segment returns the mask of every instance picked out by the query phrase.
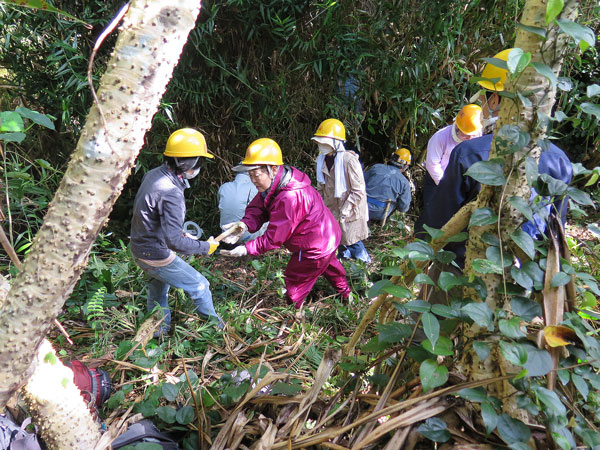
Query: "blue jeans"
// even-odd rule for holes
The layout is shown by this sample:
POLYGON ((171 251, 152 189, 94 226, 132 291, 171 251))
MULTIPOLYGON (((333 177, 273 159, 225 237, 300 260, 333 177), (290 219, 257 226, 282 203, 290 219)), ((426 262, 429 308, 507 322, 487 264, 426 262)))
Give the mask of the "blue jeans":
POLYGON ((160 305, 165 318, 159 330, 159 334, 170 331, 171 314, 168 302, 168 294, 170 286, 183 289, 191 298, 199 315, 217 320, 221 329, 225 324, 215 311, 208 280, 177 255, 173 262, 164 267, 151 267, 136 259, 137 264, 149 278, 148 284, 147 307, 149 312, 160 305))
POLYGON ((360 260, 366 263, 370 263, 371 259, 361 240, 351 245, 340 245, 338 251, 338 257, 341 259, 350 259, 352 258, 360 260))

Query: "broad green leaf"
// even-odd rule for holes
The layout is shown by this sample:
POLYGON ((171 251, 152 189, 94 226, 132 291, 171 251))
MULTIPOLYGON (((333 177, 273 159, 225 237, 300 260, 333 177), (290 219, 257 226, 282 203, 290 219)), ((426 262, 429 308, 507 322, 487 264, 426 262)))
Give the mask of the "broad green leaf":
POLYGON ((546 31, 544 28, 525 25, 521 23, 517 23, 517 27, 526 31, 537 35, 544 39, 546 38, 546 31))
POLYGON ((177 397, 179 392, 179 388, 177 385, 170 383, 164 383, 162 387, 162 393, 163 395, 167 401, 171 402, 175 401, 177 397))
POLYGON ((585 206, 594 206, 594 203, 589 194, 585 192, 573 187, 568 187, 568 194, 572 200, 576 202, 585 206))
POLYGON ((455 286, 459 286, 466 285, 468 282, 465 277, 454 275, 452 272, 441 272, 438 280, 438 284, 441 289, 445 292, 447 292, 455 286))
POLYGON ((568 117, 564 112, 560 111, 555 111, 554 117, 557 122, 562 122, 568 118, 568 117))
POLYGON ((489 357, 491 350, 489 345, 483 342, 477 342, 477 341, 473 343, 473 347, 477 355, 481 361, 484 361, 489 357))
POLYGON ((513 317, 510 319, 500 319, 498 323, 499 329, 502 334, 507 337, 513 339, 517 339, 525 337, 525 333, 521 329, 521 319, 518 317, 513 317))
POLYGON ((484 243, 485 243, 491 246, 499 247, 500 243, 498 238, 496 235, 489 232, 484 232, 481 237, 484 243))
POLYGON ((451 340, 444 336, 439 336, 436 343, 434 348, 429 338, 422 342, 422 346, 429 352, 438 356, 450 356, 454 354, 454 348, 453 344, 451 340))
POLYGON ((409 298, 411 297, 411 293, 407 288, 400 286, 399 286, 392 283, 389 285, 387 285, 383 287, 383 291, 387 293, 392 295, 397 298, 409 298))
POLYGON ((491 261, 499 266, 509 267, 512 263, 512 259, 510 255, 505 252, 501 255, 499 247, 491 246, 486 249, 486 257, 491 261))
POLYGON ((176 420, 178 424, 185 425, 189 424, 194 420, 195 414, 195 413, 194 409, 190 406, 184 406, 177 411, 176 416, 176 420))
POLYGON ((16 112, 12 111, 4 111, 0 113, 0 132, 22 132, 25 130, 23 121, 21 115, 16 112))
POLYGON ((533 416, 537 416, 539 413, 539 409, 535 403, 526 395, 517 395, 517 407, 523 409, 527 410, 527 412, 533 416))
POLYGON ((399 342, 403 339, 410 337, 412 330, 412 326, 406 324, 402 324, 398 322, 392 322, 390 323, 382 324, 375 326, 379 333, 379 341, 382 343, 395 343, 399 342))
POLYGON ((498 217, 494 211, 491 208, 485 207, 483 208, 479 208, 474 211, 472 215, 469 223, 469 227, 474 226, 482 226, 494 224, 498 222, 498 217))
POLYGON ((373 298, 379 296, 383 291, 384 287, 386 287, 393 284, 390 280, 386 279, 384 280, 379 280, 372 285, 369 289, 366 294, 368 298, 373 298))
POLYGON ((592 310, 596 309, 597 305, 597 299, 591 292, 587 291, 583 293, 583 298, 581 302, 580 307, 583 309, 588 309, 592 310))
POLYGON ((536 261, 526 261, 522 266, 522 271, 526 272, 532 279, 534 284, 534 289, 542 290, 544 285, 544 278, 545 274, 540 268, 536 261))
POLYGON ((12 132, 8 133, 0 133, 0 141, 9 142, 15 142, 20 143, 26 138, 26 134, 25 133, 17 132, 12 132))
POLYGON ((427 302, 423 300, 414 300, 403 304, 404 307, 412 311, 419 313, 430 311, 431 307, 431 305, 427 302))
POLYGON ((272 395, 279 394, 287 395, 291 396, 296 394, 302 390, 302 385, 299 383, 286 383, 281 381, 274 384, 272 390, 272 395))
POLYGON ((385 275, 394 276, 402 276, 403 272, 401 268, 399 267, 385 267, 382 271, 381 269, 381 274, 385 275))
POLYGON ((595 96, 600 95, 600 85, 596 84, 590 84, 592 85, 588 85, 586 89, 586 93, 587 97, 591 98, 595 96))
POLYGON ((533 288, 533 280, 528 273, 517 267, 513 266, 511 269, 511 275, 514 281, 525 289, 529 290, 533 288))
POLYGON ((479 303, 470 303, 462 307, 462 310, 478 325, 486 328, 491 331, 493 328, 493 313, 487 305, 486 303, 481 302, 479 303))
POLYGON ((123 403, 125 398, 125 392, 122 390, 120 390, 115 393, 108 399, 106 403, 106 407, 112 410, 112 409, 116 409, 118 407, 122 406, 123 403))
POLYGON ((388 344, 380 341, 378 336, 376 336, 371 339, 364 345, 362 346, 361 350, 362 352, 371 353, 376 353, 384 350, 388 348, 388 344))
POLYGON ((585 401, 587 401, 589 393, 589 387, 587 383, 583 377, 579 375, 575 374, 572 374, 572 381, 574 385, 585 401))
POLYGON ((488 398, 486 390, 481 387, 476 388, 469 388, 463 389, 457 392, 457 395, 463 398, 472 402, 479 403, 486 402, 488 398))
POLYGON ((503 125, 498 132, 496 138, 496 147, 498 150, 499 154, 512 154, 525 148, 529 143, 531 139, 529 133, 521 130, 518 125, 503 125))
POLYGON ((535 257, 535 245, 532 237, 524 231, 520 229, 517 229, 510 235, 512 239, 523 251, 532 261, 535 257))
POLYGON ((531 64, 537 72, 541 75, 545 77, 550 81, 553 88, 557 85, 557 77, 549 66, 543 63, 533 61, 531 64))
POLYGON ((516 296, 511 299, 510 303, 513 313, 527 321, 531 321, 535 317, 541 317, 543 313, 542 308, 540 304, 530 299, 525 297, 516 296))
POLYGON ((440 442, 444 442, 448 441, 451 437, 450 433, 447 429, 446 423, 441 419, 437 417, 433 417, 428 419, 422 424, 416 430, 431 441, 440 442))
POLYGON ((545 21, 546 25, 553 21, 562 11, 564 7, 564 0, 548 0, 546 8, 545 21))
POLYGON ((566 413, 566 408, 563 404, 558 396, 555 392, 541 386, 537 385, 532 385, 531 388, 534 393, 538 399, 543 403, 547 410, 552 411, 553 414, 560 416, 564 416, 566 413))
POLYGON ((448 371, 446 367, 438 365, 437 362, 431 359, 427 359, 421 363, 419 373, 424 393, 434 388, 445 384, 448 378, 448 371))
POLYGON ((424 224, 423 227, 434 240, 441 238, 444 234, 442 230, 428 226, 429 225, 424 224))
POLYGON ((598 119, 600 119, 600 107, 599 105, 587 102, 585 102, 580 105, 581 110, 586 113, 592 115, 593 115, 598 119))
POLYGON ((499 264, 498 264, 493 261, 486 259, 477 258, 473 260, 472 266, 475 271, 482 274, 488 274, 492 273, 501 275, 503 271, 499 264))
POLYGON ((486 429, 486 433, 488 435, 496 429, 499 419, 499 417, 494 408, 488 403, 482 403, 481 408, 481 412, 482 416, 486 429))
POLYGON ((533 104, 532 103, 530 99, 520 92, 517 92, 517 95, 521 101, 522 105, 526 108, 531 108, 533 104))
POLYGON ((440 326, 436 316, 429 312, 423 312, 421 319, 425 334, 431 343, 434 348, 440 333, 440 326))
POLYGON ((589 46, 595 46, 595 36, 593 30, 589 28, 567 19, 557 19, 556 21, 560 29, 565 33, 570 36, 581 46, 581 41, 585 42, 589 46))
POLYGON ((571 78, 565 77, 558 77, 557 88, 565 92, 570 92, 573 88, 573 84, 571 78))
POLYGON ((448 318, 456 318, 457 316, 453 309, 450 307, 446 305, 438 304, 434 304, 431 309, 432 313, 436 314, 438 316, 448 318))
MULTIPOLYGON (((422 273, 418 274, 417 274, 414 280, 415 285, 416 284, 425 284, 435 286, 435 282, 429 276, 429 275, 422 273)), ((600 233, 600 228, 599 231, 600 233)))
POLYGON ((527 354, 527 360, 524 367, 528 372, 528 376, 543 376, 550 372, 552 368, 552 360, 550 354, 546 350, 538 348, 528 343, 521 344, 527 354))
POLYGON ((442 250, 436 253, 435 258, 443 264, 449 264, 456 258, 456 254, 454 252, 442 250))
POLYGON ((512 364, 518 366, 524 366, 527 361, 527 354, 523 346, 519 344, 510 343, 503 341, 499 341, 500 349, 503 356, 512 364))
POLYGON ((423 261, 432 259, 434 256, 434 252, 432 248, 424 242, 416 241, 406 245, 405 247, 401 248, 396 248, 392 251, 398 256, 402 258, 407 258, 416 261, 423 261))
POLYGON ((488 161, 479 161, 471 165, 464 175, 470 176, 477 181, 483 184, 494 186, 501 186, 505 184, 506 180, 503 173, 503 160, 495 159, 488 161))
POLYGON ((501 414, 498 421, 497 429, 500 436, 507 444, 520 443, 525 443, 530 440, 531 434, 529 428, 524 423, 505 414, 501 414))
POLYGON ((551 285, 553 288, 566 285, 567 284, 571 281, 571 277, 567 274, 563 272, 558 272, 553 276, 551 285))
POLYGON ((50 118, 46 115, 29 109, 24 107, 18 107, 15 111, 21 115, 21 116, 26 118, 30 120, 34 123, 43 126, 52 130, 56 129, 55 128, 54 124, 50 118))
POLYGON ((547 174, 540 174, 536 181, 534 182, 534 186, 537 192, 542 196, 561 196, 567 193, 568 185, 562 181, 558 180, 547 174))
POLYGON ((234 401, 238 401, 247 391, 249 387, 249 382, 245 381, 238 385, 234 384, 228 386, 223 390, 223 394, 229 396, 234 401))
POLYGON ((520 74, 528 66, 531 61, 531 52, 525 52, 519 48, 515 48, 510 51, 507 60, 507 66, 510 73, 515 74, 520 74))
POLYGON ((591 232, 598 237, 600 237, 600 226, 597 225, 599 224, 593 223, 592 224, 588 224, 587 229, 591 232))
POLYGON ((462 242, 467 240, 468 238, 468 233, 464 232, 461 232, 449 237, 444 241, 447 243, 458 242, 462 242))
POLYGON ((176 419, 176 415, 177 411, 173 407, 165 406, 161 406, 156 409, 156 413, 160 419, 167 423, 171 424, 175 423, 176 419))
POLYGON ((529 185, 533 185, 534 181, 539 177, 539 171, 538 164, 537 160, 532 157, 528 156, 525 160, 525 169, 527 182, 529 185))

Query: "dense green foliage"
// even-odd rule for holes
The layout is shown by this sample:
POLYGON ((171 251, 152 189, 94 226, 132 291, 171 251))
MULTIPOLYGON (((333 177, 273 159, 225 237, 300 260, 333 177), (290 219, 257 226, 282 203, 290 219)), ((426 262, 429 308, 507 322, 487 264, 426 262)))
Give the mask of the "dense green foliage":
MULTIPOLYGON (((346 262, 354 293, 351 303, 341 304, 327 285, 318 283, 312 295, 313 304, 300 315, 283 306, 282 273, 287 256, 281 252, 233 263, 214 257, 188 259, 210 280, 217 310, 229 323, 224 335, 194 315, 188 299, 180 292, 172 292, 174 332, 169 339, 137 347, 131 338, 146 317, 144 277, 127 250, 126 230, 131 201, 144 171, 158 163, 167 134, 182 126, 194 126, 207 134, 210 149, 219 157, 190 192, 190 216, 211 231, 216 230, 215 191, 253 138, 268 135, 282 143, 286 161, 311 172, 314 150, 308 139, 324 117, 337 116, 346 122, 351 139, 357 140, 365 163, 380 161, 395 145, 409 145, 417 156, 432 133, 449 120, 477 89, 468 80, 481 69, 481 59, 511 44, 521 1, 421 2, 412 0, 375 2, 301 2, 285 0, 266 2, 232 0, 205 3, 198 25, 192 33, 131 180, 105 232, 98 239, 87 268, 65 308, 63 320, 68 321, 79 352, 113 359, 112 376, 122 382, 104 412, 123 413, 128 407, 185 436, 186 448, 197 448, 192 423, 214 436, 228 415, 269 369, 290 377, 272 384, 266 394, 291 396, 307 391, 327 349, 340 349, 372 299, 384 291, 404 300, 392 305, 403 319, 419 314, 419 323, 393 321, 368 328, 356 357, 342 361, 323 390, 336 409, 341 400, 366 394, 380 395, 388 383, 408 387, 417 375, 424 393, 448 383, 450 371, 472 347, 482 361, 498 353, 516 367, 512 380, 518 405, 550 428, 552 438, 562 448, 571 448, 576 440, 589 446, 600 445, 593 430, 600 417, 596 302, 599 246, 587 238, 569 240, 575 259, 562 267, 551 284, 566 285, 574 276, 579 309, 569 313, 564 324, 574 330, 568 344, 569 357, 561 360, 557 392, 544 388, 552 363, 549 352, 528 342, 527 335, 541 330, 533 318, 542 314, 540 304, 532 299, 542 291, 546 245, 516 233, 512 242, 532 258, 523 266, 499 255, 512 249, 488 235, 489 257, 474 264, 476 273, 507 273, 515 282, 504 284, 511 308, 492 310, 485 304, 486 292, 480 279, 444 274, 436 284, 421 272, 413 284, 393 283, 387 277, 405 275, 399 266, 412 270, 419 260, 450 262, 454 255, 435 251, 423 241, 406 244, 405 222, 394 219, 386 232, 373 227, 375 238, 367 243, 376 260, 374 266, 346 262), (458 286, 472 287, 472 297, 453 299, 448 306, 432 306, 416 298, 419 284, 448 292, 458 286), (462 335, 473 323, 487 331, 484 339, 474 342, 462 335), (426 336, 420 344, 411 346, 415 326, 426 336), (357 88, 353 98, 342 94, 348 79, 357 88), (158 380, 149 373, 153 367, 162 371, 158 380), (398 364, 402 375, 394 379, 391 373, 398 364)), ((56 131, 35 127, 11 131, 27 132, 27 140, 5 144, 3 171, 12 244, 20 253, 27 251, 92 101, 86 83, 87 56, 95 38, 117 9, 118 2, 96 0, 55 3, 95 27, 90 31, 66 19, 4 7, 0 21, 6 32, 0 52, 3 82, 10 85, 1 97, 2 110, 11 110, 22 104, 56 118, 56 131)), ((582 104, 598 98, 588 87, 598 76, 597 51, 587 51, 564 70, 574 81, 563 80, 558 108, 565 116, 552 124, 573 158, 594 166, 598 144, 598 117, 583 110, 582 104)), ((503 413, 501 400, 480 387, 453 392, 453 401, 479 404, 485 439, 523 449, 531 434, 527 426, 503 413)), ((429 439, 442 442, 451 438, 445 422, 438 417, 426 420, 418 430, 429 439)), ((571 189, 579 217, 592 213, 593 203, 588 195, 571 189)), ((577 186, 593 186, 599 173, 577 165, 577 186)), ((472 226, 495 224, 494 211, 480 210, 472 217, 472 226)), ((95 64, 96 81, 102 73, 113 36, 104 45, 95 64)), ((276 422, 279 411, 259 401, 255 410, 276 422)), ((598 17, 598 9, 584 8, 584 23, 598 17)), ((359 400, 349 420, 368 407, 359 400)), ((318 421, 312 417, 306 421, 306 432, 318 421)), ((66 348, 64 337, 57 335, 55 341, 66 348)))

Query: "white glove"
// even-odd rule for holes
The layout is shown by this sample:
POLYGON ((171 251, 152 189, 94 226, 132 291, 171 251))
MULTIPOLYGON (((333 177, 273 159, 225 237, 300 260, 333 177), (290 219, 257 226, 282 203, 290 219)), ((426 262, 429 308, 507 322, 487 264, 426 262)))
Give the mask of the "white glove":
POLYGON ((227 230, 233 227, 236 227, 236 231, 221 240, 223 243, 232 244, 236 243, 248 229, 246 223, 239 221, 238 222, 234 222, 223 225, 222 228, 223 230, 227 230))
POLYGON ((245 246, 246 245, 240 245, 231 250, 221 250, 220 253, 222 255, 234 257, 239 257, 246 256, 247 254, 247 250, 245 246))

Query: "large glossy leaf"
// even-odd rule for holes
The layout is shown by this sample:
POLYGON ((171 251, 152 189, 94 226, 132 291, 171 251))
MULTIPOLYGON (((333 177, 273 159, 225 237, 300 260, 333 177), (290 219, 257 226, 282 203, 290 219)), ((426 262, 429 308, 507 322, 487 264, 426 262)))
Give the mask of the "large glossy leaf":
POLYGON ((587 97, 591 98, 595 96, 600 95, 600 85, 596 84, 590 84, 592 85, 588 85, 586 89, 586 93, 587 97))
POLYGON ((530 63, 538 73, 548 79, 551 83, 552 87, 557 86, 557 77, 549 66, 543 63, 534 61, 530 63))
POLYGON ((424 312, 422 315, 421 320, 425 334, 431 343, 434 348, 440 332, 440 325, 435 315, 429 312, 424 312))
POLYGON ((23 132, 25 128, 21 115, 13 111, 4 111, 0 113, 0 132, 23 132))
POLYGON ((447 429, 446 423, 441 419, 436 417, 433 417, 428 419, 422 424, 416 430, 427 438, 432 441, 439 442, 445 442, 449 440, 451 436, 450 432, 447 429))
POLYGON ((452 288, 456 286, 460 286, 468 284, 468 280, 464 277, 456 275, 450 272, 443 271, 440 274, 438 281, 438 285, 443 291, 448 292, 452 288))
POLYGON ((527 360, 523 367, 528 371, 528 376, 543 376, 550 372, 553 366, 551 357, 548 351, 536 347, 528 343, 521 344, 521 345, 527 355, 527 360))
POLYGON ((567 191, 571 199, 577 203, 581 204, 585 206, 594 206, 594 203, 589 194, 585 192, 573 187, 569 187, 567 191))
POLYGON ((579 375, 576 374, 572 374, 572 381, 574 385, 585 401, 587 401, 589 393, 589 387, 587 383, 583 377, 579 375))
POLYGON ((498 325, 500 332, 505 336, 512 339, 518 339, 526 336, 521 327, 521 319, 518 317, 513 317, 509 319, 499 319, 498 325))
POLYGON ((414 280, 415 285, 416 284, 425 284, 435 286, 435 282, 429 276, 429 275, 422 273, 418 274, 417 274, 414 280))
POLYGON ((524 366, 527 361, 527 353, 522 345, 518 344, 501 341, 499 345, 502 355, 512 364, 518 366, 524 366))
POLYGON ((186 425, 189 424, 194 420, 195 414, 194 408, 190 406, 184 406, 177 411, 176 416, 176 422, 182 425, 186 425))
POLYGON ((403 304, 404 307, 410 310, 415 312, 420 313, 426 312, 431 310, 431 305, 427 302, 423 300, 414 300, 403 304))
POLYGON ((595 36, 593 31, 589 28, 567 19, 557 19, 556 21, 559 27, 562 31, 570 36, 579 44, 581 49, 584 50, 590 46, 594 47, 595 43, 595 36), (582 44, 583 41, 586 44, 582 44))
POLYGON ((566 408, 563 404, 558 396, 555 392, 541 386, 537 385, 533 385, 531 389, 535 394, 537 398, 541 401, 548 410, 552 411, 553 414, 560 416, 564 416, 566 413, 566 408))
POLYGON ((160 419, 167 423, 171 424, 175 423, 176 419, 176 414, 177 412, 175 408, 167 406, 161 406, 156 409, 156 413, 160 419))
POLYGON ((547 26, 551 22, 560 14, 563 9, 564 5, 564 0, 548 0, 546 7, 545 22, 547 26))
POLYGON ((515 48, 510 51, 507 60, 507 67, 510 73, 514 74, 518 74, 522 72, 527 66, 531 60, 531 52, 525 52, 519 48, 515 48))
POLYGON ((431 359, 427 359, 421 363, 419 373, 424 393, 434 388, 445 384, 448 378, 448 371, 446 367, 438 365, 437 362, 431 359))
POLYGON ((412 326, 407 324, 403 324, 396 322, 392 322, 390 323, 382 324, 375 326, 379 333, 379 341, 382 343, 395 343, 399 342, 403 339, 407 338, 411 335, 412 331, 412 326))
POLYGON ((546 31, 545 28, 532 26, 524 25, 521 23, 517 23, 517 27, 531 33, 535 34, 543 39, 545 39, 546 35, 546 31))
POLYGON ((529 274, 513 265, 511 268, 511 275, 516 283, 524 288, 528 290, 532 289, 533 285, 533 280, 529 274))
POLYGON ((473 260, 472 265, 473 269, 477 272, 483 274, 488 274, 492 273, 495 274, 499 274, 499 275, 503 273, 501 266, 495 262, 487 259, 478 258, 473 260))
POLYGON ((474 211, 472 215, 469 223, 469 227, 474 226, 482 226, 494 224, 498 222, 498 217, 492 209, 488 207, 479 208, 474 211))
POLYGON ((392 295, 397 298, 410 298, 411 296, 411 292, 406 288, 405 287, 396 285, 392 283, 383 287, 383 291, 387 293, 392 295))
POLYGON ((542 308, 540 304, 528 298, 519 296, 515 296, 510 301, 512 312, 525 320, 530 321, 535 317, 541 317, 543 313, 542 308))
POLYGON ((470 303, 462 307, 462 310, 478 325, 486 328, 491 331, 493 328, 493 313, 487 305, 486 303, 481 302, 479 303, 470 303))
POLYGON ((477 342, 477 341, 473 343, 473 347, 478 357, 483 361, 485 361, 489 356, 491 352, 490 346, 486 343, 482 342, 477 342))
POLYGON ((55 128, 54 124, 50 118, 46 115, 29 109, 24 107, 18 107, 15 111, 21 115, 21 116, 26 118, 30 120, 34 123, 43 126, 52 130, 56 129, 55 128))
POLYGON ((496 146, 499 152, 498 154, 511 154, 521 150, 527 146, 531 139, 529 133, 521 130, 518 125, 505 125, 497 132, 496 142, 496 146))
POLYGON ((529 428, 524 423, 505 414, 502 414, 498 421, 497 428, 501 438, 508 444, 519 443, 525 443, 530 439, 531 435, 529 428))
POLYGON ((532 237, 524 231, 520 229, 517 229, 510 235, 512 239, 523 251, 532 261, 535 257, 535 247, 534 242, 532 237))
POLYGON ((503 173, 503 167, 504 163, 503 160, 497 158, 489 161, 479 161, 471 165, 464 175, 469 176, 483 184, 494 186, 501 186, 505 184, 506 180, 503 173))
POLYGON ((166 400, 170 401, 171 402, 175 401, 177 397, 179 392, 179 388, 177 385, 170 383, 164 383, 162 387, 162 393, 166 400))
POLYGON ((483 403, 481 406, 481 412, 482 416, 486 429, 486 434, 490 435, 489 434, 495 430, 499 421, 499 417, 495 409, 488 403, 483 403))
POLYGON ((454 348, 453 344, 451 340, 444 336, 439 336, 436 343, 434 347, 429 339, 423 341, 422 346, 429 352, 438 356, 450 356, 454 354, 454 348))

